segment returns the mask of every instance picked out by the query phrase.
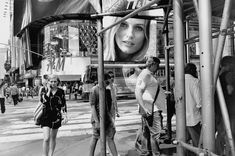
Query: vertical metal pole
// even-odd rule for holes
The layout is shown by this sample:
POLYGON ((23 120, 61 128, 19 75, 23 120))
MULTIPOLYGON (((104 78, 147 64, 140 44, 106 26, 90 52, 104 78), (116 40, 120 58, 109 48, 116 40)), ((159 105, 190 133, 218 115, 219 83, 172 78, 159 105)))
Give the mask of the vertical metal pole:
MULTIPOLYGON (((169 48, 165 48, 165 70, 166 86, 166 91, 170 92, 170 79, 169 62, 169 48)), ((170 114, 171 116, 170 111, 170 94, 167 94, 166 98, 167 106, 167 139, 172 139, 172 129, 170 114)), ((168 18, 167 16, 169 15, 166 15, 166 11, 165 10, 166 23, 164 32, 165 36, 164 34, 165 38, 164 36, 165 42, 165 47, 167 47, 169 43, 169 33, 168 22, 168 18)))
MULTIPOLYGON (((185 109, 186 111, 185 104, 185 89, 184 68, 184 60, 185 62, 184 55, 184 39, 183 18, 182 14, 183 6, 183 1, 181 0, 174 0, 173 8, 174 12, 174 49, 175 53, 174 57, 175 61, 175 89, 176 109, 176 139, 185 142, 186 140, 186 120, 185 109)), ((184 156, 185 154, 183 147, 180 145, 178 146, 177 147, 177 155, 180 156, 184 156)))
POLYGON ((227 46, 228 48, 227 47, 228 51, 228 55, 231 55, 232 57, 234 50, 234 34, 232 33, 233 29, 232 31, 233 28, 229 28, 228 31, 229 32, 231 33, 228 35, 227 34, 227 39, 228 43, 227 46))
POLYGON ((210 150, 208 151, 214 152, 215 148, 215 127, 214 120, 215 122, 214 113, 214 103, 213 105, 214 99, 213 84, 212 63, 212 39, 211 34, 212 36, 211 25, 211 1, 209 0, 199 0, 199 33, 200 39, 199 37, 200 43, 200 63, 201 83, 202 105, 202 118, 203 124, 202 122, 203 140, 203 146, 204 148, 210 150))
POLYGON ((215 55, 216 55, 215 59, 214 72, 214 85, 216 85, 216 81, 218 76, 219 70, 220 61, 223 51, 226 37, 227 33, 227 29, 229 22, 230 15, 232 3, 232 0, 227 0, 223 2, 225 3, 224 6, 223 15, 220 28, 220 34, 218 38, 217 50, 215 55))
POLYGON ((222 87, 220 81, 220 79, 218 78, 216 87, 217 91, 217 93, 219 100, 221 110, 223 119, 226 132, 228 138, 228 142, 229 142, 231 148, 231 152, 233 156, 235 155, 235 150, 234 143, 233 138, 234 140, 231 129, 230 121, 227 108, 225 100, 223 93, 222 87))
POLYGON ((50 47, 51 47, 51 44, 49 44, 50 48, 49 46, 50 56, 50 74, 53 74, 53 62, 52 55, 52 51, 50 47))
MULTIPOLYGON (((189 37, 189 19, 186 19, 185 24, 185 31, 186 33, 185 34, 187 40, 189 37)), ((189 63, 190 61, 190 53, 189 44, 186 44, 186 63, 189 63)))
MULTIPOLYGON (((101 154, 102 156, 106 156, 106 144, 105 127, 105 96, 104 79, 104 69, 103 52, 103 34, 97 36, 98 44, 98 75, 99 93, 99 98, 100 116, 100 142, 101 154)), ((103 26, 102 19, 104 18, 99 18, 97 21, 97 31, 100 32, 103 26)), ((102 13, 102 0, 99 0, 99 7, 98 12, 101 13, 102 13)))

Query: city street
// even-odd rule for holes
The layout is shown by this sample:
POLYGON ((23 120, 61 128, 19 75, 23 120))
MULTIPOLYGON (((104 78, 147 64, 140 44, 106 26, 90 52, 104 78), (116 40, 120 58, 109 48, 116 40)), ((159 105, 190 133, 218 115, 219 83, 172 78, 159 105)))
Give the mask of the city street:
MULTIPOLYGON (((38 100, 35 96, 33 100, 30 96, 28 99, 24 97, 24 101, 15 106, 12 104, 6 104, 6 110, 5 114, 1 114, 0 119, 0 150, 1 156, 42 156, 42 131, 40 127, 34 125, 33 120, 33 112, 38 100)), ((59 130, 56 149, 55 152, 55 156, 84 156, 88 155, 89 151, 89 145, 92 131, 91 130, 90 117, 91 111, 90 106, 88 102, 84 102, 72 100, 67 101, 69 122, 65 125, 62 126, 59 130)), ((120 155, 137 155, 137 153, 134 149, 134 143, 136 132, 140 125, 140 116, 138 113, 138 108, 135 99, 130 99, 128 100, 119 100, 118 104, 120 115, 120 117, 116 119, 117 132, 115 136, 115 142, 116 142, 118 151, 120 155)), ((99 156, 100 148, 99 143, 95 154, 99 156)), ((167 148, 175 148, 168 145, 167 148)), ((164 120, 165 123, 165 117, 164 120)))

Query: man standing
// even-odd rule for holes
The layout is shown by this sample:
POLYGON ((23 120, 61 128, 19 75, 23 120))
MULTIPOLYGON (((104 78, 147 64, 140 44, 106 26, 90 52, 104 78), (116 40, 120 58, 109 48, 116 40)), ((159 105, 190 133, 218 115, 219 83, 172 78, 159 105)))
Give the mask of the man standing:
POLYGON ((185 67, 185 90, 186 110, 186 127, 189 134, 192 140, 193 146, 198 146, 200 136, 201 128, 201 100, 200 89, 200 85, 197 74, 197 69, 196 65, 192 63, 188 63, 185 67))
MULTIPOLYGON (((91 121, 93 132, 92 139, 90 147, 90 156, 94 156, 94 154, 97 142, 100 136, 100 116, 99 109, 100 111, 99 104, 99 88, 98 84, 92 88, 90 95, 90 99, 89 99, 91 107, 92 112, 91 121)), ((105 89, 105 133, 109 148, 112 154, 112 156, 118 156, 116 146, 114 140, 114 136, 116 132, 115 128, 111 114, 111 110, 112 100, 111 93, 109 89, 105 89)), ((104 84, 106 88, 108 86, 110 82, 110 77, 108 73, 104 74, 104 84)))
POLYGON ((3 81, 0 85, 0 97, 1 111, 2 114, 5 113, 5 97, 4 92, 5 88, 5 84, 3 81))
MULTIPOLYGON (((160 61, 157 57, 152 57, 151 55, 146 62, 146 69, 141 70, 143 71, 138 75, 137 82, 135 92, 136 98, 139 105, 142 110, 142 129, 146 130, 143 135, 149 137, 150 134, 150 141, 148 139, 148 143, 149 141, 151 146, 152 155, 155 156, 159 156, 160 154, 159 142, 161 127, 161 118, 159 113, 159 109, 166 113, 165 95, 155 75, 159 67, 160 61), (152 123, 148 123, 148 122, 146 117, 151 116, 149 115, 153 115, 153 120, 152 123), (153 114, 152 113, 152 106, 154 109, 153 114), (153 106, 154 103, 154 107, 153 106)), ((147 145, 143 143, 141 148, 145 150, 142 154, 146 154, 146 155, 150 154, 146 147, 147 145)))

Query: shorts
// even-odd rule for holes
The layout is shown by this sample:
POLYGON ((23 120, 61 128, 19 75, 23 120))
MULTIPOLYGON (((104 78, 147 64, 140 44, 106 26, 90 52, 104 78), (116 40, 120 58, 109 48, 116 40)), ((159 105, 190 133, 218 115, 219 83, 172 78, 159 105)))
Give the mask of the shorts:
MULTIPOLYGON (((108 138, 113 139, 116 132, 116 130, 114 126, 111 126, 107 127, 107 128, 105 132, 106 138, 108 138)), ((92 123, 93 135, 94 138, 99 139, 100 137, 100 129, 99 128, 95 128, 94 123, 92 123)))
POLYGON ((61 121, 63 120, 59 119, 58 119, 54 122, 45 120, 41 123, 41 127, 48 127, 52 129, 57 129, 61 127, 61 121))

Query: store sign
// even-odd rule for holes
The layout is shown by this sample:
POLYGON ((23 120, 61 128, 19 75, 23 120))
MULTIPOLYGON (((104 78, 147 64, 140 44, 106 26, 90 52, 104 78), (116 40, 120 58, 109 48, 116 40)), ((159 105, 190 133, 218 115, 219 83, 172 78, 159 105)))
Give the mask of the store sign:
POLYGON ((50 71, 51 68, 57 72, 60 71, 64 71, 65 63, 65 57, 60 57, 57 59, 55 59, 54 57, 50 59, 47 64, 47 71, 50 71))

